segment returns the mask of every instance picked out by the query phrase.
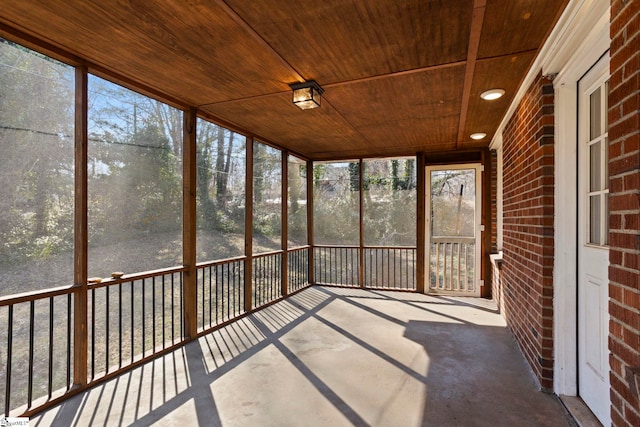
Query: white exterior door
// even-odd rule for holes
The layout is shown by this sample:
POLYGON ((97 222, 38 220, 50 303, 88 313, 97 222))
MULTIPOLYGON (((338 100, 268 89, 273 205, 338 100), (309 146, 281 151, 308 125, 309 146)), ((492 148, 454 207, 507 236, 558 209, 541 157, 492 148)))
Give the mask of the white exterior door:
POLYGON ((608 241, 608 196, 609 192, 608 169, 608 125, 607 120, 608 74, 608 61, 602 59, 579 81, 578 120, 578 269, 578 393, 596 416, 605 426, 610 424, 609 371, 608 348, 608 262, 609 258, 608 241))
POLYGON ((427 263, 428 269, 425 288, 431 293, 455 295, 480 296, 480 277, 481 193, 481 166, 473 165, 426 167, 426 231, 427 263))

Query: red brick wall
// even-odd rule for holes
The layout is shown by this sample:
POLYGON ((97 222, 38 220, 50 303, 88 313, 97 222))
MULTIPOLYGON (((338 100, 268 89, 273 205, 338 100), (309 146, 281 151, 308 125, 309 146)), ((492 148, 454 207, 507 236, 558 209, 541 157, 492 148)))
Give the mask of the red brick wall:
POLYGON ((543 390, 551 391, 553 387, 553 279, 552 275, 554 249, 553 226, 554 204, 554 132, 553 85, 540 75, 532 84, 503 131, 503 263, 501 275, 504 309, 503 313, 543 390))
POLYGON ((616 426, 640 426, 639 390, 640 382, 640 197, 640 0, 611 0, 611 46, 609 112, 610 200, 610 243, 609 292, 610 332, 609 339, 612 424, 616 426))

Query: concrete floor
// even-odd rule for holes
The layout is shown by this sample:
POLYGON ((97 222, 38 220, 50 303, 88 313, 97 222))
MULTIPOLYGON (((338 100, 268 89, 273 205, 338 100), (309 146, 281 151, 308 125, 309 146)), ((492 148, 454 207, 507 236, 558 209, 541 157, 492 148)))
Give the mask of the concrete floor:
POLYGON ((492 302, 480 299, 319 287, 312 287, 204 337, 193 343, 75 397, 31 419, 30 426, 113 426, 120 425, 143 426, 332 426, 565 426, 574 424, 557 398, 539 391, 511 335, 492 302))

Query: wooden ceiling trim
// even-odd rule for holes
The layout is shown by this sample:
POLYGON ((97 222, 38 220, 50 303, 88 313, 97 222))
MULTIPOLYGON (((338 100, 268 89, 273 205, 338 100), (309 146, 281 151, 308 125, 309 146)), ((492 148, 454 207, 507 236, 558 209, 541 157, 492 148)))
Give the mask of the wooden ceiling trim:
POLYGON ((432 71, 436 71, 459 66, 465 65, 467 61, 459 61, 423 67, 414 69, 388 73, 374 76, 338 82, 321 85, 324 89, 329 88, 374 81, 381 79, 406 76, 414 74, 432 71))
POLYGON ((330 104, 328 100, 327 101, 325 97, 325 103, 331 106, 340 118, 356 133, 360 136, 367 146, 371 147, 372 150, 374 150, 374 156, 377 156, 378 154, 376 151, 376 145, 371 142, 360 130, 360 129, 348 120, 341 111, 330 104))
MULTIPOLYGON (((449 63, 430 66, 396 72, 393 72, 374 76, 343 81, 320 85, 324 89, 339 87, 355 84, 364 83, 383 79, 406 76, 414 74, 440 70, 465 65, 467 61, 459 61, 449 63)), ((287 93, 290 91, 280 91, 267 94, 263 94, 254 96, 227 100, 201 105, 198 107, 218 106, 232 103, 258 99, 282 95, 287 93)))
POLYGON ((272 53, 284 66, 288 68, 296 75, 299 82, 305 81, 305 78, 282 56, 248 23, 230 6, 223 0, 216 0, 216 4, 220 7, 240 26, 245 30, 259 43, 272 53))
POLYGON ((169 95, 160 89, 147 85, 141 83, 96 63, 83 59, 72 53, 34 35, 13 27, 3 22, 0 22, 0 37, 28 48, 34 51, 52 58, 65 64, 73 67, 86 66, 89 73, 140 94, 154 99, 175 108, 182 110, 186 110, 189 106, 188 102, 169 95))
POLYGON ((266 94, 263 94, 252 96, 232 99, 210 103, 200 105, 199 107, 203 108, 215 106, 226 105, 241 102, 257 100, 270 97, 281 96, 288 93, 291 93, 291 91, 277 91, 279 92, 274 92, 266 94))
POLYGON ((460 113, 457 142, 462 142, 464 139, 464 132, 466 125, 466 118, 468 111, 471 90, 480 41, 486 5, 486 0, 475 0, 472 18, 466 66, 461 107, 460 113))
POLYGON ((28 32, 23 29, 19 29, 18 26, 13 23, 10 25, 2 21, 0 16, 0 37, 14 42, 71 66, 79 66, 86 63, 81 58, 62 49, 50 42, 45 41, 28 32))

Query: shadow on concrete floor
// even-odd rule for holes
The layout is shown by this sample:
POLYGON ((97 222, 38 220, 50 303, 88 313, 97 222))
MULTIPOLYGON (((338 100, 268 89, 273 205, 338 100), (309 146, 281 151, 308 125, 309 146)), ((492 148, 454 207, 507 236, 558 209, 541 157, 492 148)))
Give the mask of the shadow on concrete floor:
POLYGON ((511 335, 491 301, 463 298, 439 297, 416 294, 321 287, 312 287, 211 333, 188 345, 98 386, 32 418, 31 426, 66 425, 199 426, 448 426, 555 426, 572 425, 572 421, 555 396, 540 392, 511 335))

